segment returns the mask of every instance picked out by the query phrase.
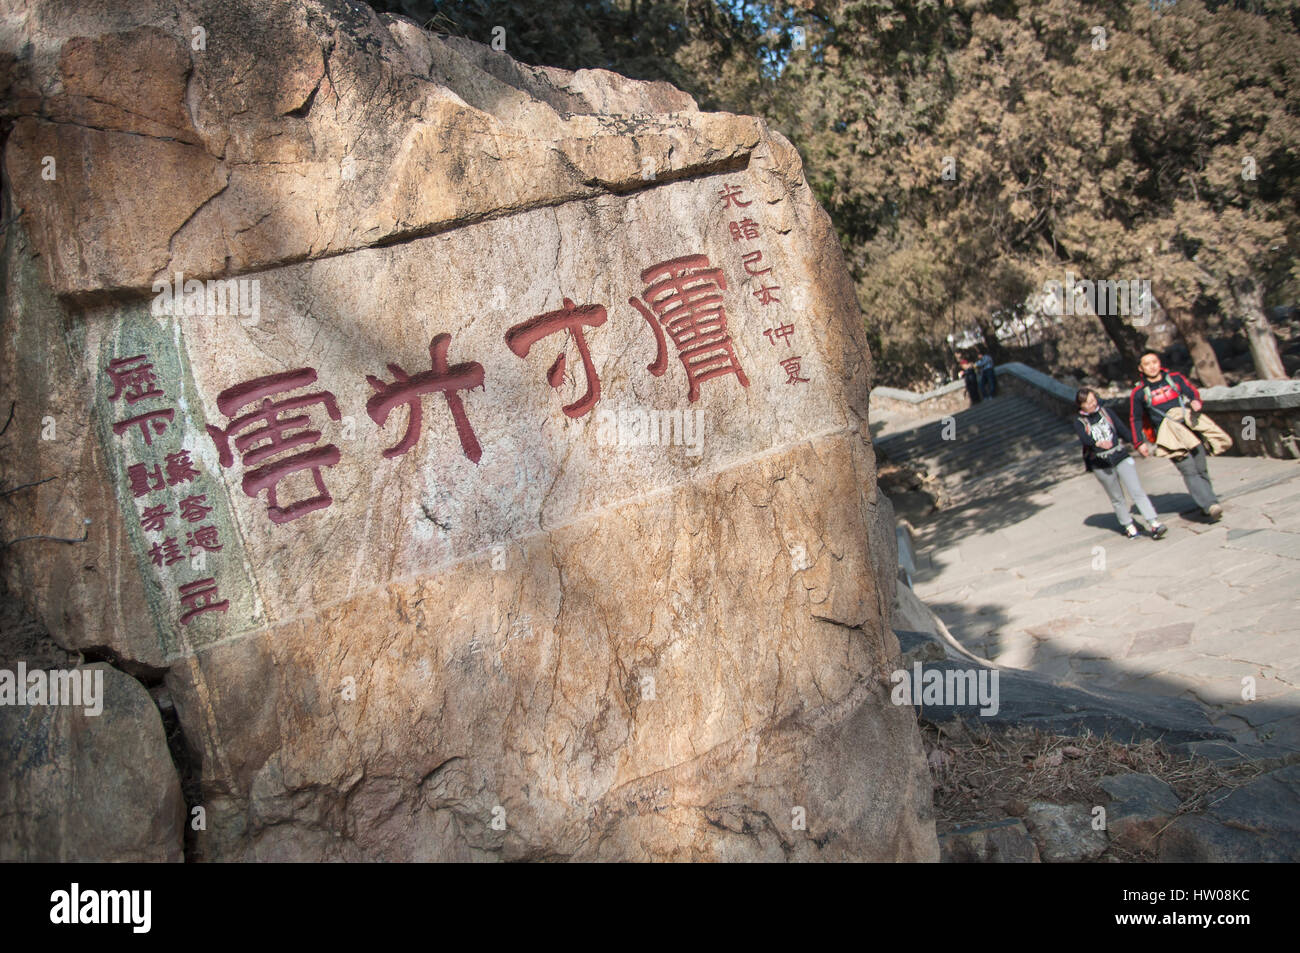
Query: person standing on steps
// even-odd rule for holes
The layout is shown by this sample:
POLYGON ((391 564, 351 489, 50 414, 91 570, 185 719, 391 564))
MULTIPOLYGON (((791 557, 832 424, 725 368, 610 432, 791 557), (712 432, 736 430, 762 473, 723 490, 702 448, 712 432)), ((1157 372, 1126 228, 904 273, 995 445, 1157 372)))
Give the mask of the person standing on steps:
POLYGON ((972 405, 979 403, 982 399, 975 366, 967 359, 963 357, 961 361, 962 375, 969 398, 972 405))
POLYGON ((1126 489, 1147 525, 1149 535, 1154 539, 1161 539, 1168 529, 1158 521, 1156 511, 1142 487, 1135 464, 1126 445, 1135 442, 1129 429, 1112 411, 1100 405, 1097 393, 1088 387, 1077 391, 1075 402, 1077 415, 1071 423, 1082 444, 1085 467, 1098 479, 1108 496, 1125 535, 1131 539, 1140 535, 1125 497, 1126 489))
MULTIPOLYGON (((1198 413, 1202 408, 1199 392, 1184 375, 1164 367, 1158 354, 1149 350, 1140 357, 1139 368, 1141 377, 1131 393, 1129 401, 1129 426, 1138 444, 1137 449, 1145 457, 1150 455, 1160 427, 1169 411, 1175 407, 1187 408, 1198 413)), ((1173 461, 1195 503, 1210 520, 1216 522, 1222 518, 1222 509, 1209 477, 1206 448, 1198 445, 1185 455, 1173 461)))
POLYGON ((976 364, 979 380, 979 388, 983 398, 987 399, 996 396, 996 378, 993 359, 987 352, 982 351, 976 364))

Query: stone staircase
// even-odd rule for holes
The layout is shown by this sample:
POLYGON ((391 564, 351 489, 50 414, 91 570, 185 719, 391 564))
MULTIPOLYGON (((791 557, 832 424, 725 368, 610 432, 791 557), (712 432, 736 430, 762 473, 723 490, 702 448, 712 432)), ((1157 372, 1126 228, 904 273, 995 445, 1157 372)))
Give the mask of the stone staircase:
POLYGON ((1012 394, 1003 394, 951 415, 877 438, 875 445, 890 461, 920 468, 943 484, 950 507, 1044 486, 1083 472, 1080 445, 1067 421, 1029 398, 1012 394))

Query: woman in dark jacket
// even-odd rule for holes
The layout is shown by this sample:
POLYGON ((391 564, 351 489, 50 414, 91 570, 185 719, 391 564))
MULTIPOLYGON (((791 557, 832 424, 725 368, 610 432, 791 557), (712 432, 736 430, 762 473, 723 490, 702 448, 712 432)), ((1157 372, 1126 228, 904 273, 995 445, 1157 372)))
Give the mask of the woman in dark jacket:
POLYGON ((1141 535, 1134 522, 1124 491, 1132 498, 1147 525, 1149 534, 1155 539, 1161 539, 1168 529, 1157 520, 1156 512, 1140 483, 1135 464, 1126 445, 1134 442, 1132 433, 1117 415, 1101 406, 1095 391, 1085 388, 1077 392, 1075 401, 1078 414, 1071 422, 1082 444, 1086 469, 1094 474, 1107 493, 1125 535, 1130 539, 1141 535))

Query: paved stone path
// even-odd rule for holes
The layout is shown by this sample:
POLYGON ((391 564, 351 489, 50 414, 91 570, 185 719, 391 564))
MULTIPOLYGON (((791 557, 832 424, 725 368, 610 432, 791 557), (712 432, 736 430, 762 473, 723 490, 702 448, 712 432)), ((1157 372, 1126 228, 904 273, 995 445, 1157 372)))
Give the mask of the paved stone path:
POLYGON ((939 512, 917 529, 918 569, 914 589, 969 651, 999 664, 1036 671, 1069 683, 1190 698, 1202 703, 1215 725, 1234 734, 1240 743, 1265 746, 1272 753, 1300 752, 1300 463, 1226 456, 1210 461, 1211 477, 1226 509, 1223 521, 1212 525, 1199 516, 1174 466, 1166 460, 1138 460, 1141 481, 1170 531, 1164 540, 1123 538, 1101 485, 1079 465, 1078 476, 1018 496, 1010 485, 1003 496, 939 512), (1243 678, 1254 678, 1255 701, 1243 700, 1243 678))

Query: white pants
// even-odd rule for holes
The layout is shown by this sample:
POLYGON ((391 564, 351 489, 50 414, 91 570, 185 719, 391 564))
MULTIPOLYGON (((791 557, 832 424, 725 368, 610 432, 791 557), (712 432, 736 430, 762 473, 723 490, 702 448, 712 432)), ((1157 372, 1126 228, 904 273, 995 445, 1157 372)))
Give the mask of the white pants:
POLYGON ((1134 460, 1130 456, 1111 469, 1097 468, 1092 471, 1107 493, 1121 526, 1126 527, 1133 522, 1129 505, 1123 493, 1126 489, 1144 519, 1149 525, 1157 521, 1155 509, 1142 488, 1134 460))

